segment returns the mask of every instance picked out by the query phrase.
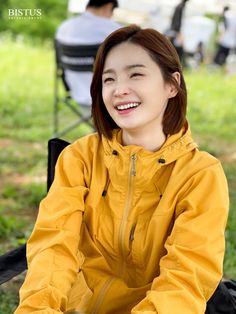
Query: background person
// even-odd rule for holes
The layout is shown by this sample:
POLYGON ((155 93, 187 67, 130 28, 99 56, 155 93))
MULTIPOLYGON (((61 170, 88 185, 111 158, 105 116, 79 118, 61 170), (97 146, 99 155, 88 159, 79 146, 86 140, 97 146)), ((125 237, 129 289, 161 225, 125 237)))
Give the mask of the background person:
POLYGON ((184 37, 182 31, 182 26, 184 17, 184 13, 187 0, 181 0, 181 2, 175 7, 171 20, 170 30, 168 31, 168 35, 172 43, 176 49, 180 59, 183 65, 185 65, 184 50, 184 37))
POLYGON ((84 313, 161 314, 204 314, 207 301, 213 293, 222 277, 222 273, 225 244, 224 233, 229 205, 226 179, 219 161, 207 153, 199 150, 192 138, 186 118, 187 92, 180 62, 174 47, 165 36, 152 29, 140 29, 137 25, 118 29, 105 40, 98 51, 91 88, 93 119, 98 132, 79 139, 64 150, 58 159, 54 182, 47 196, 41 203, 38 218, 27 246, 28 272, 20 293, 20 305, 14 314, 84 313))
MULTIPOLYGON (((56 39, 61 43, 70 45, 83 44, 99 44, 113 31, 121 26, 110 18, 112 18, 113 11, 118 5, 118 0, 89 0, 85 12, 78 16, 70 18, 62 23, 59 27, 56 33, 56 39)), ((92 77, 92 72, 77 72, 69 70, 65 70, 65 79, 70 89, 72 98, 80 104, 91 106, 90 88, 92 77)))
POLYGON ((223 65, 225 65, 227 57, 228 57, 231 50, 236 49, 236 17, 235 13, 230 10, 229 6, 225 6, 223 9, 222 22, 220 26, 221 26, 220 36, 218 44, 216 53, 213 60, 214 64, 222 66, 223 65))

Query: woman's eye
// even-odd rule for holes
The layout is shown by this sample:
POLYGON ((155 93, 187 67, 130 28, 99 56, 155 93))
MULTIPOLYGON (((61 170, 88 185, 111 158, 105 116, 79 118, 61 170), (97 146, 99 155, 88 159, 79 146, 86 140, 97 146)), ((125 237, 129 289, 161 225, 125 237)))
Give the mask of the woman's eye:
POLYGON ((143 74, 139 73, 132 73, 131 75, 131 79, 133 77, 143 76, 143 74))
POLYGON ((114 79, 110 77, 108 77, 104 79, 103 82, 105 83, 112 82, 114 79))

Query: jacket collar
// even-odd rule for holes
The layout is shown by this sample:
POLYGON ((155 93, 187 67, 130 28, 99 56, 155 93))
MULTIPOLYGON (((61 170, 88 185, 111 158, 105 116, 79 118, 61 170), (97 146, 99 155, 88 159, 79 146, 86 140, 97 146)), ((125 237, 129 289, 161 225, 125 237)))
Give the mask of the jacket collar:
POLYGON ((134 154, 138 154, 142 158, 161 160, 163 164, 168 164, 176 160, 190 151, 191 151, 197 147, 197 144, 193 141, 189 125, 187 124, 177 133, 173 135, 168 136, 164 144, 159 150, 155 152, 151 152, 146 150, 142 147, 133 145, 124 146, 121 141, 122 137, 122 131, 119 129, 114 129, 111 141, 104 137, 102 139, 105 155, 112 155, 116 154, 121 156, 125 158, 129 157, 134 154))

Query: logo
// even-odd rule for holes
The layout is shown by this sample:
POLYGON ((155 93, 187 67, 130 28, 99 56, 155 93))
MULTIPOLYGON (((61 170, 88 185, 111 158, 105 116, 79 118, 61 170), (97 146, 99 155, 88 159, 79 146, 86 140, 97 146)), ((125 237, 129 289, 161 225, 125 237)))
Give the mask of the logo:
POLYGON ((41 19, 42 15, 42 10, 40 9, 8 9, 8 18, 11 19, 41 19))

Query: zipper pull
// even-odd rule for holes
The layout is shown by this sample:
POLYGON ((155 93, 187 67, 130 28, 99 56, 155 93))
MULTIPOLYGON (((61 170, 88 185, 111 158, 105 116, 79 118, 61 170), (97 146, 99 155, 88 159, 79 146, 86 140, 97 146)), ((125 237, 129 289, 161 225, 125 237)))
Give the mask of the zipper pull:
POLYGON ((137 157, 134 153, 131 157, 131 172, 132 176, 136 176, 136 163, 137 157))
POLYGON ((136 226, 136 224, 134 224, 131 229, 130 233, 129 240, 132 241, 134 240, 134 234, 136 226))

